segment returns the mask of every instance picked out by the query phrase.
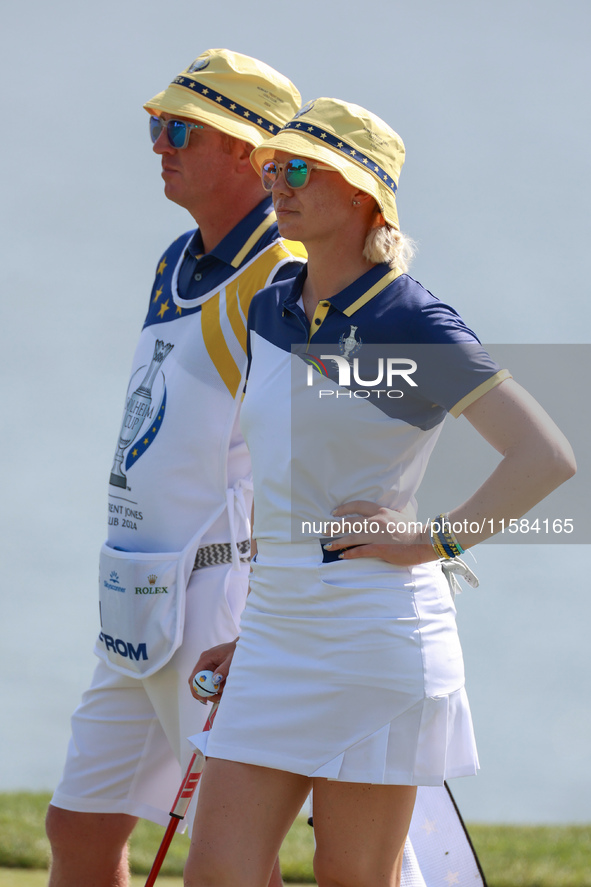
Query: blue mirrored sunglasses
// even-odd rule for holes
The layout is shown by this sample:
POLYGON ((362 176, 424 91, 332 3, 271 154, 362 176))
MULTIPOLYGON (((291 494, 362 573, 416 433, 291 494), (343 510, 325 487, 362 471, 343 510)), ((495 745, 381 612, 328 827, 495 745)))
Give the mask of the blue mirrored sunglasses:
POLYGON ((177 119, 172 119, 165 121, 158 116, 152 115, 149 121, 150 134, 152 143, 156 142, 163 129, 166 128, 167 137, 170 145, 176 149, 183 149, 187 147, 190 135, 192 129, 204 129, 204 126, 177 119))
POLYGON ((279 175, 282 171, 287 185, 292 189, 299 189, 304 187, 309 183, 310 172, 314 169, 320 169, 335 172, 334 168, 320 164, 311 163, 311 161, 299 158, 294 158, 281 165, 272 159, 262 164, 261 171, 262 184, 265 190, 270 192, 279 175))

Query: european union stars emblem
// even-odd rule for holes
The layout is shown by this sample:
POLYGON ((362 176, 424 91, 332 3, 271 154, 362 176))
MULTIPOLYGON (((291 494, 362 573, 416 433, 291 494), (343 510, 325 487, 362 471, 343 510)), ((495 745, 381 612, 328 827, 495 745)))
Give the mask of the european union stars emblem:
POLYGON ((192 308, 182 307, 176 304, 172 295, 171 282, 175 265, 178 258, 178 254, 185 241, 181 241, 180 247, 171 254, 169 263, 169 254, 165 255, 158 266, 148 311, 144 324, 144 328, 154 325, 171 321, 197 312, 201 310, 201 305, 192 308))
POLYGON ((125 470, 129 469, 146 451, 153 442, 160 429, 165 412, 167 395, 165 387, 164 389, 162 401, 156 417, 147 430, 141 437, 134 442, 125 460, 125 470))
POLYGON ((176 319, 177 317, 195 313, 200 310, 200 306, 190 309, 182 308, 174 303, 168 288, 165 296, 162 297, 165 290, 165 283, 161 283, 155 288, 144 325, 144 327, 166 322, 176 319))

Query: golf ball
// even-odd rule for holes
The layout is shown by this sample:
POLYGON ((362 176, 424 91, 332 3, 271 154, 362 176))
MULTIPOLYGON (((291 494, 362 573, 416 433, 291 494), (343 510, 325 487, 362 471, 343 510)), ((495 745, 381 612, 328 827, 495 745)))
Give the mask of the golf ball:
POLYGON ((213 671, 205 670, 196 674, 193 679, 193 686, 199 696, 207 698, 215 695, 219 692, 219 688, 213 683, 213 671))

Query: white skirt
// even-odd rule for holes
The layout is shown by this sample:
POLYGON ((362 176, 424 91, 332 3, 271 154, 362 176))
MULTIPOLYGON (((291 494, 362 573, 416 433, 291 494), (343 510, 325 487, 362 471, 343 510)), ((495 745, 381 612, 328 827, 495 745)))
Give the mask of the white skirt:
POLYGON ((455 620, 455 609, 446 579, 436 563, 400 569, 373 558, 322 564, 319 544, 261 545, 251 575, 251 590, 241 622, 241 635, 213 729, 190 739, 206 756, 270 767, 309 776, 376 784, 441 785, 446 778, 476 774, 478 760, 464 680, 463 660, 455 620))

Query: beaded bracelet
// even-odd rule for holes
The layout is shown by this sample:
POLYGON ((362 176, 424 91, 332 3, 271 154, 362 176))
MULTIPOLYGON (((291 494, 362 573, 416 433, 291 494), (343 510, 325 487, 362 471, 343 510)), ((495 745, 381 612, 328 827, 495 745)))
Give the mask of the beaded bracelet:
POLYGON ((439 515, 440 525, 441 531, 445 540, 454 552, 454 556, 461 556, 464 552, 464 550, 458 541, 452 530, 451 524, 449 520, 449 513, 439 515))
POLYGON ((452 557, 452 555, 447 553, 436 532, 434 526, 437 520, 436 518, 429 521, 429 532, 431 544, 438 557, 442 559, 448 559, 452 557))
POLYGON ((449 520, 449 515, 441 513, 429 522, 430 531, 430 540, 433 548, 438 557, 445 559, 451 559, 459 556, 464 553, 464 550, 451 530, 451 526, 449 520))

